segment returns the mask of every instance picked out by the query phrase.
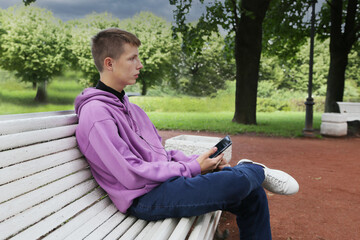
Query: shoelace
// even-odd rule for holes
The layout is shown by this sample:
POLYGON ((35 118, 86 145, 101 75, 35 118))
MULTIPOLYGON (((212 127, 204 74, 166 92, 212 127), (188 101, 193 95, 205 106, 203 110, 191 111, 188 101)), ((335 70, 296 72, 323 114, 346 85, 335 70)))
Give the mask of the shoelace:
POLYGON ((284 186, 286 182, 272 176, 268 174, 267 175, 267 182, 272 183, 270 184, 276 185, 277 188, 282 188, 280 189, 284 190, 284 186))

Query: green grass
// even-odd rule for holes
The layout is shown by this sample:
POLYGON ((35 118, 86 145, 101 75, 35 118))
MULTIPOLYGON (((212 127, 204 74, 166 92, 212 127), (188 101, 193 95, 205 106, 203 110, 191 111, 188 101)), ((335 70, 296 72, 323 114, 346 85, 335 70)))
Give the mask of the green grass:
POLYGON ((48 92, 48 102, 45 104, 41 104, 34 101, 36 94, 36 90, 32 88, 32 83, 19 82, 12 74, 0 71, 2 78, 0 78, 0 114, 14 114, 19 113, 42 112, 51 111, 70 110, 74 109, 73 103, 76 96, 82 91, 83 87, 74 80, 72 75, 56 77, 53 81, 49 83, 47 88, 48 92))
MULTIPOLYGON (((258 135, 292 137, 297 137, 302 136, 302 131, 305 125, 305 113, 301 112, 283 112, 261 113, 257 113, 257 125, 249 125, 239 124, 232 122, 233 114, 232 112, 216 112, 212 113, 194 112, 185 113, 183 112, 149 112, 148 115, 158 129, 165 130, 177 129, 179 130, 202 131, 218 132, 226 134, 254 133, 258 135)), ((321 113, 314 113, 314 121, 313 125, 314 129, 319 129, 321 121, 321 113)))
MULTIPOLYGON (((175 129, 179 130, 200 131, 220 132, 226 134, 233 134, 252 133, 262 135, 272 136, 295 137, 302 136, 302 130, 305 125, 305 112, 273 112, 269 113, 261 112, 257 112, 257 125, 249 125, 237 124, 232 122, 235 97, 232 91, 223 91, 215 98, 173 97, 133 97, 129 100, 137 104, 145 110, 158 129, 167 130, 171 130, 175 129)), ((9 114, 52 111, 74 110, 73 102, 76 96, 81 92, 83 88, 76 80, 79 77, 74 73, 67 73, 65 76, 57 77, 48 85, 48 104, 42 104, 36 103, 34 99, 36 92, 30 83, 19 82, 13 74, 0 70, 1 77, 0 80, 0 114, 9 114)), ((314 129, 320 129, 321 113, 314 112, 314 129)))

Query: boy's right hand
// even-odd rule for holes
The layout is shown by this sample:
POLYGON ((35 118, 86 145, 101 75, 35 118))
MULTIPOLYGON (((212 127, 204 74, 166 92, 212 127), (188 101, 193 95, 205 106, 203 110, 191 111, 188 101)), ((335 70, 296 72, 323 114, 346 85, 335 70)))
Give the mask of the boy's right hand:
POLYGON ((224 153, 223 153, 218 156, 214 158, 209 158, 210 156, 216 152, 217 148, 215 147, 213 147, 213 148, 201 155, 196 159, 200 165, 201 169, 201 174, 203 174, 214 171, 218 166, 218 163, 221 162, 224 155, 224 153))

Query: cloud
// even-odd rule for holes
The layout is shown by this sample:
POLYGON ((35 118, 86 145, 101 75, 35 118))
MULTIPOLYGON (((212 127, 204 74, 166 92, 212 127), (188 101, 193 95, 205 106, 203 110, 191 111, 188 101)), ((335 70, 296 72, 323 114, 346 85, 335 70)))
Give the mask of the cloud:
MULTIPOLYGON (((107 12, 120 19, 129 18, 142 11, 149 11, 160 17, 164 18, 168 21, 173 21, 173 11, 175 7, 170 5, 169 0, 148 0, 146 1, 140 0, 67 0, 37 0, 33 5, 52 11, 54 16, 66 21, 71 19, 82 18, 87 15, 95 12, 100 13, 107 12)), ((200 3, 194 3, 188 19, 189 21, 193 21, 197 19, 205 9, 200 3)), ((19 5, 23 5, 22 0, 0 0, 0 8, 4 9, 17 4, 19 5)))

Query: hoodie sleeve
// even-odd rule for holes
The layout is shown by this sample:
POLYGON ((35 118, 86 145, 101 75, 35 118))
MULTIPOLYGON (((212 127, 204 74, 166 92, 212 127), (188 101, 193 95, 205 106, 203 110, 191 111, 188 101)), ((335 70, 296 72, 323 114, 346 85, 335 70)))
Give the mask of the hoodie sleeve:
MULTIPOLYGON (((180 162, 189 162, 194 161, 197 159, 198 155, 192 155, 188 156, 183 153, 182 151, 178 150, 168 150, 167 153, 171 161, 180 162)), ((155 132, 158 137, 160 142, 162 141, 162 139, 160 135, 159 135, 157 130, 155 126, 153 125, 154 132, 155 132)), ((200 166, 196 175, 200 174, 201 172, 200 166)))
POLYGON ((191 177, 196 175, 200 172, 200 167, 197 161, 183 162, 176 162, 172 161, 168 162, 163 161, 157 162, 148 162, 144 161, 133 153, 130 148, 123 139, 119 137, 118 130, 116 125, 112 119, 95 122, 89 133, 89 143, 84 155, 90 162, 93 171, 100 177, 107 179, 113 177, 127 189, 136 189, 143 188, 147 185, 162 183, 172 177, 177 176, 191 177))

